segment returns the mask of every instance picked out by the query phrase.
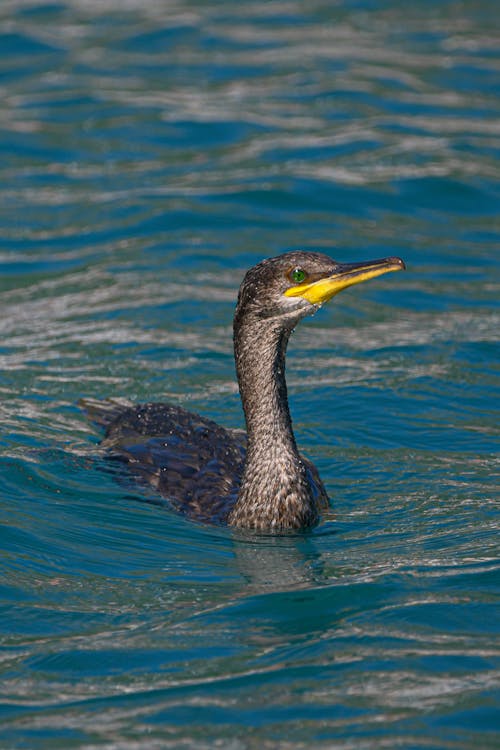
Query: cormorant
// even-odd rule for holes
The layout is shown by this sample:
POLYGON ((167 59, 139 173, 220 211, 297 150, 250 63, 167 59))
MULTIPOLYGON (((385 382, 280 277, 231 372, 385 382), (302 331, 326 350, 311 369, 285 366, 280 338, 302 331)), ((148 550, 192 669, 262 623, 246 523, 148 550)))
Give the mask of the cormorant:
POLYGON ((112 455, 126 462, 134 473, 149 483, 176 508, 190 517, 201 521, 266 531, 280 531, 305 528, 317 523, 321 510, 328 506, 328 497, 315 466, 299 453, 292 428, 285 379, 285 354, 290 334, 303 316, 315 313, 321 305, 345 288, 388 272, 405 269, 404 261, 396 257, 358 263, 340 263, 321 253, 300 251, 286 253, 260 262, 246 273, 240 288, 234 319, 234 351, 238 383, 246 421, 246 431, 226 429, 209 420, 175 405, 161 403, 133 404, 111 399, 103 401, 89 399, 81 401, 91 419, 106 428, 102 444, 112 455))

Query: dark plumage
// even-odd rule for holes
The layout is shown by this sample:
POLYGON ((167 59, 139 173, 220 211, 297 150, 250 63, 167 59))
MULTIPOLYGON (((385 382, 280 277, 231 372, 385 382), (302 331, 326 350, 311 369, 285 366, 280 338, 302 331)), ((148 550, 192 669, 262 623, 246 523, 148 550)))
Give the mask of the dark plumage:
POLYGON ((386 272, 405 268, 400 258, 389 258, 366 263, 340 264, 320 253, 292 252, 261 262, 248 271, 241 285, 234 320, 234 345, 237 376, 246 420, 247 432, 226 429, 207 419, 170 404, 154 403, 136 406, 113 401, 84 400, 83 405, 91 418, 106 429, 102 445, 115 456, 125 461, 136 474, 148 482, 182 512, 199 520, 262 530, 300 529, 317 523, 321 510, 328 506, 327 493, 314 466, 299 454, 292 429, 285 378, 285 355, 290 334, 301 318, 316 311, 320 306, 343 288, 386 272))

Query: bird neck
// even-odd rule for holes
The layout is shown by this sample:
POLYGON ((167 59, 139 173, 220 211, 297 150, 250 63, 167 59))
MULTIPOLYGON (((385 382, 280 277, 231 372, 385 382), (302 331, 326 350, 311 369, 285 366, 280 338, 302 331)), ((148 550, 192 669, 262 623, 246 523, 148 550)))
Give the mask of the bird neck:
POLYGON ((240 393, 246 420, 247 432, 247 451, 241 486, 237 501, 229 519, 231 525, 265 529, 301 528, 317 521, 317 509, 307 470, 298 452, 290 418, 285 377, 285 356, 291 328, 285 328, 269 318, 235 323, 235 359, 240 393))
POLYGON ((248 449, 251 453, 256 450, 267 449, 278 440, 280 448, 297 453, 289 409, 285 373, 285 357, 290 331, 267 322, 259 321, 259 324, 242 326, 235 340, 235 360, 240 394, 246 421, 248 445, 248 449))

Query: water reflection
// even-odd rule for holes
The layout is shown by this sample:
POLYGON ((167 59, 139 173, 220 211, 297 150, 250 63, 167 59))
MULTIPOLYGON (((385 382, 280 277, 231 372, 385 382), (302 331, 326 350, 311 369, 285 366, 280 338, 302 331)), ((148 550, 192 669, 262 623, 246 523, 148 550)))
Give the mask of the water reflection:
POLYGON ((257 592, 261 591, 265 592, 293 590, 317 584, 319 577, 315 559, 318 555, 313 538, 306 535, 302 537, 295 534, 280 536, 258 536, 233 531, 235 546, 235 568, 248 585, 250 591, 257 592))

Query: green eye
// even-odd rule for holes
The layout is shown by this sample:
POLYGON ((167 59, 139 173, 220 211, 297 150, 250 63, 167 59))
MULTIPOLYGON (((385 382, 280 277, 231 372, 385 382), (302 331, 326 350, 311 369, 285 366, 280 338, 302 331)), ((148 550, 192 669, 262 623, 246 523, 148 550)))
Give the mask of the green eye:
POLYGON ((306 278, 307 275, 305 271, 301 268, 300 267, 296 267, 291 271, 290 276, 291 280, 295 283, 299 283, 303 282, 306 278))

